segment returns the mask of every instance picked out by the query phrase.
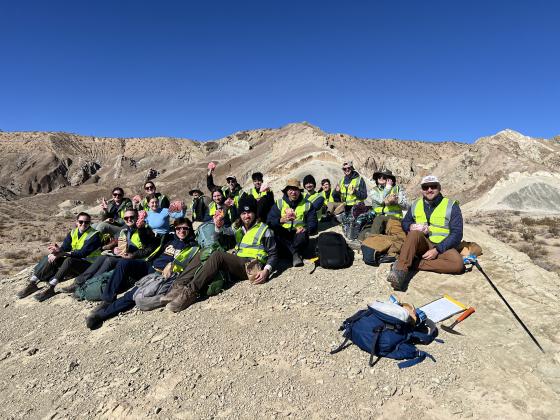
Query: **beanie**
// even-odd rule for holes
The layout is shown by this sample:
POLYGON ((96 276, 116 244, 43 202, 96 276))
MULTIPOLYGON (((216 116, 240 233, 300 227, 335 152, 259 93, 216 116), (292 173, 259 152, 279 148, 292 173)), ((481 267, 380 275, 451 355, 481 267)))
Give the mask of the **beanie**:
POLYGON ((244 195, 239 201, 238 206, 238 210, 240 214, 244 212, 249 212, 256 213, 257 207, 257 203, 254 197, 249 195, 244 195))
POLYGON ((306 175, 303 179, 303 186, 304 186, 310 183, 316 186, 316 182, 314 177, 311 175, 306 175))

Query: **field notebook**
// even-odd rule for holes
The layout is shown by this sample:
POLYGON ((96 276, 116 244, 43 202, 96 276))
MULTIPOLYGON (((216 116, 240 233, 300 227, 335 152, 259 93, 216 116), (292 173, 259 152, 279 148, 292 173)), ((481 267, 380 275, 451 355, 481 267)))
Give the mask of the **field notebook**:
POLYGON ((431 319, 435 323, 437 323, 447 319, 458 313, 462 312, 467 309, 467 306, 459 302, 448 295, 444 295, 444 296, 429 303, 419 308, 421 310, 426 314, 427 318, 431 319))

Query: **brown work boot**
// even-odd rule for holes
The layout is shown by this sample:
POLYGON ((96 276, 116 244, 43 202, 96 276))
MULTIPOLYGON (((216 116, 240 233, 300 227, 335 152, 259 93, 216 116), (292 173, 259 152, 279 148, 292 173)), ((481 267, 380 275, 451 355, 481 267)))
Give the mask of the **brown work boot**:
POLYGON ((174 300, 175 298, 181 294, 182 290, 185 287, 181 286, 177 286, 173 285, 168 292, 164 295, 160 297, 160 303, 166 305, 170 302, 174 300))
POLYGON ((172 301, 167 304, 167 308, 171 311, 175 313, 179 312, 187 308, 197 301, 197 294, 188 287, 184 287, 180 290, 180 294, 173 299, 172 301))
POLYGON ((56 287, 49 284, 48 284, 46 288, 44 288, 38 293, 33 298, 39 302, 42 302, 56 295, 55 288, 56 287))
POLYGON ((32 282, 30 281, 25 287, 16 293, 16 298, 20 299, 24 298, 34 293, 39 290, 40 290, 36 282, 32 282))

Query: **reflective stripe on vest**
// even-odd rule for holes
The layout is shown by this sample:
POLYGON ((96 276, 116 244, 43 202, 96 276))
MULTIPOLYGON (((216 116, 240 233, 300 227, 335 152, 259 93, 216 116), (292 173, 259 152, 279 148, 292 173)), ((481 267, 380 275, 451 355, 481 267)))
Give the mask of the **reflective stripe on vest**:
MULTIPOLYGON (((282 226, 287 229, 295 228, 300 226, 304 228, 306 227, 305 216, 311 208, 311 203, 305 199, 302 199, 298 204, 295 209, 296 219, 291 222, 283 223, 282 226)), ((287 202, 283 198, 276 201, 276 205, 280 211, 281 217, 285 217, 286 211, 287 209, 291 208, 287 202)))
POLYGON ((262 240, 268 228, 266 224, 259 222, 254 225, 245 233, 243 233, 243 227, 236 230, 235 235, 237 244, 236 249, 236 255, 243 258, 257 259, 261 263, 265 264, 268 257, 268 254, 265 249, 262 240))
MULTIPOLYGON (((139 235, 138 230, 135 230, 130 237, 130 243, 134 245, 139 250, 144 248, 144 246, 139 235)), ((160 242, 159 246, 148 256, 143 260, 149 260, 153 257, 158 253, 162 246, 162 243, 160 242)), ((125 229, 120 232, 120 237, 125 238, 127 238, 127 245, 128 243, 128 233, 126 229, 125 229)), ((163 241, 163 236, 162 239, 163 241)))
POLYGON ((339 184, 342 201, 348 206, 352 206, 359 203, 364 201, 364 199, 358 199, 355 193, 358 191, 359 186, 361 179, 360 175, 356 178, 352 178, 347 187, 344 183, 344 178, 342 178, 339 184), (354 186, 354 192, 348 195, 347 190, 350 185, 354 186))
POLYGON ((183 248, 175 258, 173 262, 173 272, 178 273, 182 272, 192 259, 197 253, 201 248, 197 246, 192 246, 194 247, 183 248))
POLYGON ((330 194, 328 198, 326 197, 326 193, 325 191, 321 191, 321 195, 325 200, 326 203, 332 202, 336 202, 334 200, 333 193, 334 192, 330 191, 330 194))
POLYGON ((423 199, 417 199, 412 206, 415 223, 422 224, 428 224, 429 228, 429 238, 432 243, 440 243, 450 234, 449 224, 453 205, 457 202, 444 197, 432 213, 429 220, 427 218, 424 209, 424 204, 423 199))
MULTIPOLYGON (((308 200, 312 204, 323 195, 319 194, 321 193, 315 192, 313 194, 309 194, 307 191, 304 195, 304 198, 308 200)), ((321 220, 322 216, 322 207, 316 211, 318 220, 321 220)))
MULTIPOLYGON (((398 219, 402 219, 402 210, 399 204, 395 204, 385 205, 385 204, 375 207, 374 210, 376 214, 390 215, 398 219)), ((387 195, 393 194, 398 197, 400 189, 399 186, 393 186, 387 195)))
MULTIPOLYGON (((99 232, 90 227, 80 236, 78 227, 71 231, 71 245, 72 251, 77 251, 83 248, 83 247, 88 240, 99 232)), ((97 256, 101 255, 101 250, 97 249, 92 252, 84 258, 91 263, 97 256)))

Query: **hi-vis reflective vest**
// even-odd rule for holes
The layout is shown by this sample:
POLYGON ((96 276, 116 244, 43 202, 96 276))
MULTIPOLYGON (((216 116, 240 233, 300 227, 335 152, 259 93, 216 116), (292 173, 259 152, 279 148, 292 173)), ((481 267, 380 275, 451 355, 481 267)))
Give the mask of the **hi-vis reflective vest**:
MULTIPOLYGON (((89 227, 85 232, 80 235, 78 227, 71 231, 71 245, 72 251, 77 251, 83 248, 86 242, 95 235, 100 233, 91 227, 89 227)), ((101 255, 101 250, 97 249, 84 258, 91 263, 97 256, 101 255)))
POLYGON ((208 205, 209 210, 209 214, 212 218, 214 216, 217 210, 221 210, 223 211, 223 215, 225 218, 226 214, 232 222, 232 217, 231 208, 226 208, 225 206, 220 209, 218 209, 217 204, 213 201, 208 205))
MULTIPOLYGON (((306 228, 305 216, 311 208, 311 203, 307 200, 304 197, 298 204, 294 210, 296 215, 295 221, 290 221, 282 224, 282 227, 288 229, 300 227, 306 228)), ((287 210, 291 208, 287 202, 283 198, 276 201, 276 205, 280 211, 281 217, 285 216, 287 210)))
POLYGON ((259 199, 266 196, 267 195, 267 191, 261 192, 257 191, 256 188, 253 187, 250 192, 253 197, 258 200, 259 199))
POLYGON ((200 249, 201 248, 197 246, 183 248, 175 258, 173 262, 173 272, 178 273, 182 272, 192 259, 196 255, 200 249))
POLYGON ((449 226, 451 216, 452 206, 458 202, 444 197, 432 213, 429 220, 427 218, 424 209, 424 204, 423 199, 418 199, 412 204, 413 216, 415 223, 422 224, 428 224, 429 228, 429 240, 433 243, 440 243, 449 235, 450 231, 449 226))
MULTIPOLYGON (((389 215, 402 220, 402 209, 398 203, 394 204, 386 205, 384 203, 380 203, 382 204, 374 208, 375 213, 378 214, 389 215)), ((398 197, 400 189, 399 186, 393 186, 387 195, 393 194, 398 197)))
MULTIPOLYGON (((233 194, 233 200, 236 207, 237 207, 240 199, 245 193, 245 192, 241 189, 234 193, 233 194)), ((223 187, 222 188, 222 192, 225 198, 225 199, 229 198, 230 192, 231 194, 229 187, 225 186, 223 187)))
MULTIPOLYGON (((130 242, 138 249, 143 249, 144 247, 139 234, 138 230, 135 230, 130 237, 130 242)), ((161 242, 160 245, 147 257, 144 260, 148 261, 149 260, 158 253, 162 246, 161 242)), ((122 229, 118 237, 122 240, 123 239, 128 239, 128 235, 127 229, 122 229)), ((127 240, 127 245, 129 241, 127 240)), ((162 239, 163 241, 163 236, 162 239)))
POLYGON ((235 231, 235 236, 237 244, 236 249, 236 255, 243 258, 257 259, 261 264, 266 264, 268 254, 265 249, 262 240, 269 226, 261 222, 258 222, 253 225, 245 234, 242 227, 235 231))
POLYGON ((344 182, 344 178, 343 177, 339 183, 340 191, 342 201, 348 206, 352 206, 364 201, 364 199, 358 199, 356 193, 358 191, 361 180, 361 176, 357 176, 359 177, 352 178, 347 187, 344 182), (354 190, 351 195, 348 192, 348 188, 353 185, 354 190))
MULTIPOLYGON (((321 193, 315 192, 313 194, 309 194, 307 191, 304 195, 304 198, 308 200, 312 204, 323 195, 319 194, 321 193)), ((318 210, 317 211, 317 216, 318 220, 321 220, 322 216, 322 207, 318 210)))
POLYGON ((325 199, 325 203, 334 202, 335 202, 333 195, 333 191, 331 190, 328 199, 325 191, 321 191, 320 195, 325 199))

